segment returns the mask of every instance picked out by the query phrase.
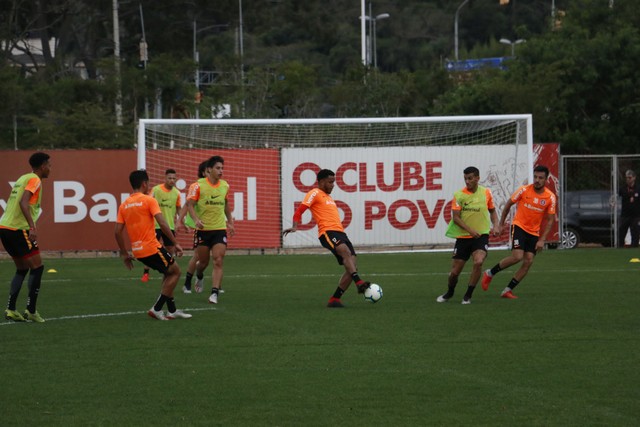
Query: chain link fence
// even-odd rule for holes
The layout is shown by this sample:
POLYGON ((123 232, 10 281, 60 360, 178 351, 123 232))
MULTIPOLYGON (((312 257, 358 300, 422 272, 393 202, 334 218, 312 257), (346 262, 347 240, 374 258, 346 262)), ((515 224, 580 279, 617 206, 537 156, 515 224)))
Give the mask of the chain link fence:
POLYGON ((562 181, 560 199, 560 227, 562 239, 562 247, 568 249, 580 246, 590 246, 621 247, 630 243, 630 233, 626 230, 619 230, 620 214, 620 203, 619 190, 626 186, 625 173, 628 169, 640 174, 640 155, 563 155, 561 165, 562 181))

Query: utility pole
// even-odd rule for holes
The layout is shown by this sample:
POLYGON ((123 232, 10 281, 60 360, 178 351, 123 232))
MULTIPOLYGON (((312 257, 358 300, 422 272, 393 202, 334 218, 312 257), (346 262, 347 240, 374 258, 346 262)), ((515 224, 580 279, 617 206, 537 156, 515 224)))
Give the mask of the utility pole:
MULTIPOLYGON (((146 41, 146 36, 145 31, 143 11, 142 5, 140 2, 139 7, 141 22, 142 35, 142 39, 140 43, 140 59, 143 65, 143 69, 145 73, 145 81, 146 79, 146 70, 148 59, 148 45, 146 41)), ((148 119, 149 117, 149 103, 148 98, 145 94, 145 118, 148 119)))
POLYGON ((114 47, 114 60, 116 80, 116 93, 115 108, 116 122, 117 126, 123 126, 122 109, 121 73, 120 45, 119 36, 119 27, 118 0, 112 0, 113 16, 113 25, 114 47))
POLYGON ((240 67, 240 72, 241 84, 242 96, 241 115, 244 119, 245 115, 245 86, 244 63, 244 59, 243 36, 243 19, 242 4, 242 0, 239 0, 239 45, 240 67))
POLYGON ((461 9, 470 1, 468 0, 464 0, 459 6, 456 11, 455 13, 454 22, 454 48, 455 60, 458 61, 459 59, 459 53, 458 55, 459 50, 458 31, 458 26, 459 16, 461 9))

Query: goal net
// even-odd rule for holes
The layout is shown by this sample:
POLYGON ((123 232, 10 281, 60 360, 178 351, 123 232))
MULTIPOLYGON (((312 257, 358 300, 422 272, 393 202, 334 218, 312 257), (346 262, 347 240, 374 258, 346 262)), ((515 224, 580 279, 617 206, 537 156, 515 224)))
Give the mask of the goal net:
MULTIPOLYGON (((214 155, 220 155, 225 159, 224 179, 230 183, 230 201, 236 226, 236 235, 229 240, 229 248, 301 248, 318 246, 317 233, 309 211, 305 212, 297 232, 281 238, 280 232, 291 225, 293 213, 306 193, 315 186, 315 175, 321 169, 332 169, 336 174, 336 184, 332 196, 339 208, 347 234, 357 248, 373 247, 433 248, 452 245, 454 241, 444 236, 450 218, 452 193, 464 186, 463 169, 469 166, 479 167, 482 184, 492 189, 497 209, 501 210, 510 195, 518 186, 531 180, 533 165, 531 115, 499 116, 415 117, 406 118, 260 120, 216 119, 209 120, 149 119, 140 121, 138 140, 138 167, 148 169, 152 185, 163 182, 165 169, 176 169, 179 178, 177 185, 184 198, 189 185, 195 181, 199 163, 214 155)), ((508 241, 506 233, 498 239, 492 239, 492 245, 508 241)), ((188 246, 191 237, 183 233, 179 238, 188 246)))

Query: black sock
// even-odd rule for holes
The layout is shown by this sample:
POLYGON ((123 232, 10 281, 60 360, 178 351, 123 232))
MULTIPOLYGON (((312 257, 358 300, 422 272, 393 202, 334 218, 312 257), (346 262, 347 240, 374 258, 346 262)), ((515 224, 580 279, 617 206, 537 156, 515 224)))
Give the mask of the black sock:
POLYGON ((490 271, 492 276, 496 274, 502 270, 499 264, 499 263, 492 267, 490 271))
POLYGON ((448 288, 446 293, 444 294, 443 298, 448 299, 449 299, 454 295, 456 284, 457 286, 458 278, 460 276, 455 276, 449 275, 448 280, 448 288))
POLYGON ((219 289, 217 288, 212 288, 211 294, 213 294, 218 295, 219 291, 219 289))
POLYGON ((192 283, 193 274, 188 272, 186 274, 184 285, 186 289, 191 289, 192 283))
POLYGON ((465 299, 463 300, 467 300, 471 299, 473 293, 475 289, 475 286, 473 286, 469 285, 465 294, 463 298, 465 299))
POLYGON ((161 311, 166 301, 170 298, 162 294, 161 293, 153 308, 156 311, 161 311))
POLYGON ((41 284, 41 280, 44 269, 44 265, 40 266, 40 267, 30 271, 28 282, 29 291, 29 295, 27 301, 27 308, 30 313, 36 313, 36 304, 39 291, 41 284))
POLYGON ((16 302, 23 283, 26 276, 29 270, 25 269, 23 270, 17 270, 11 282, 9 298, 7 306, 7 309, 15 311, 16 307, 16 302))
POLYGON ((148 268, 144 268, 144 270, 143 274, 148 274, 150 273, 150 269, 148 268))
POLYGON ((176 311, 176 307, 174 298, 168 298, 166 302, 167 302, 167 306, 168 310, 170 313, 174 313, 176 311))
POLYGON ((203 278, 203 272, 197 272, 196 270, 196 276, 197 280, 202 280, 203 278))
POLYGON ((357 272, 355 272, 351 274, 353 282, 357 285, 362 284, 363 281, 362 280, 359 276, 357 272))
POLYGON ((508 288, 512 290, 519 284, 519 281, 514 278, 512 278, 508 285, 508 288))
POLYGON ((333 295, 333 298, 340 299, 343 294, 344 294, 344 290, 339 287, 337 287, 333 295))

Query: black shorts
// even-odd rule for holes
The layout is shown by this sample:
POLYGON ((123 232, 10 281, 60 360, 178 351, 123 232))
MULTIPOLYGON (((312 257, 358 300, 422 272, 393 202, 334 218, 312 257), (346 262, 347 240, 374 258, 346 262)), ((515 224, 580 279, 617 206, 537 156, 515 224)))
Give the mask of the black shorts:
POLYGON ((227 234, 226 230, 197 230, 195 236, 195 242, 196 246, 206 246, 211 249, 214 245, 218 244, 222 244, 227 245, 227 234))
MULTIPOLYGON (((172 247, 175 245, 174 244, 169 237, 164 234, 161 229, 156 229, 156 237, 157 239, 163 246, 168 247, 172 247)), ((171 230, 174 238, 176 234, 174 230, 171 230)))
POLYGON ((352 244, 344 232, 334 231, 329 230, 322 234, 319 238, 321 245, 326 248, 333 253, 337 260, 340 265, 343 265, 343 260, 341 256, 337 254, 336 247, 342 244, 346 244, 350 251, 351 255, 356 255, 355 251, 352 244))
POLYGON ((169 268, 175 261, 173 257, 164 247, 159 247, 157 253, 153 255, 147 257, 139 258, 138 260, 148 267, 157 271, 161 273, 166 274, 169 268))
POLYGON ((515 249, 522 250, 525 252, 530 252, 536 255, 536 247, 539 237, 528 233, 516 225, 512 225, 511 232, 512 245, 511 250, 515 249))
POLYGON ((456 239, 456 241, 452 258, 467 261, 476 250, 488 251, 489 236, 488 234, 484 234, 477 238, 460 238, 456 239))
POLYGON ((5 249, 12 258, 27 258, 39 254, 40 252, 36 242, 30 240, 28 236, 30 231, 26 230, 13 230, 2 228, 0 228, 0 239, 5 249))

